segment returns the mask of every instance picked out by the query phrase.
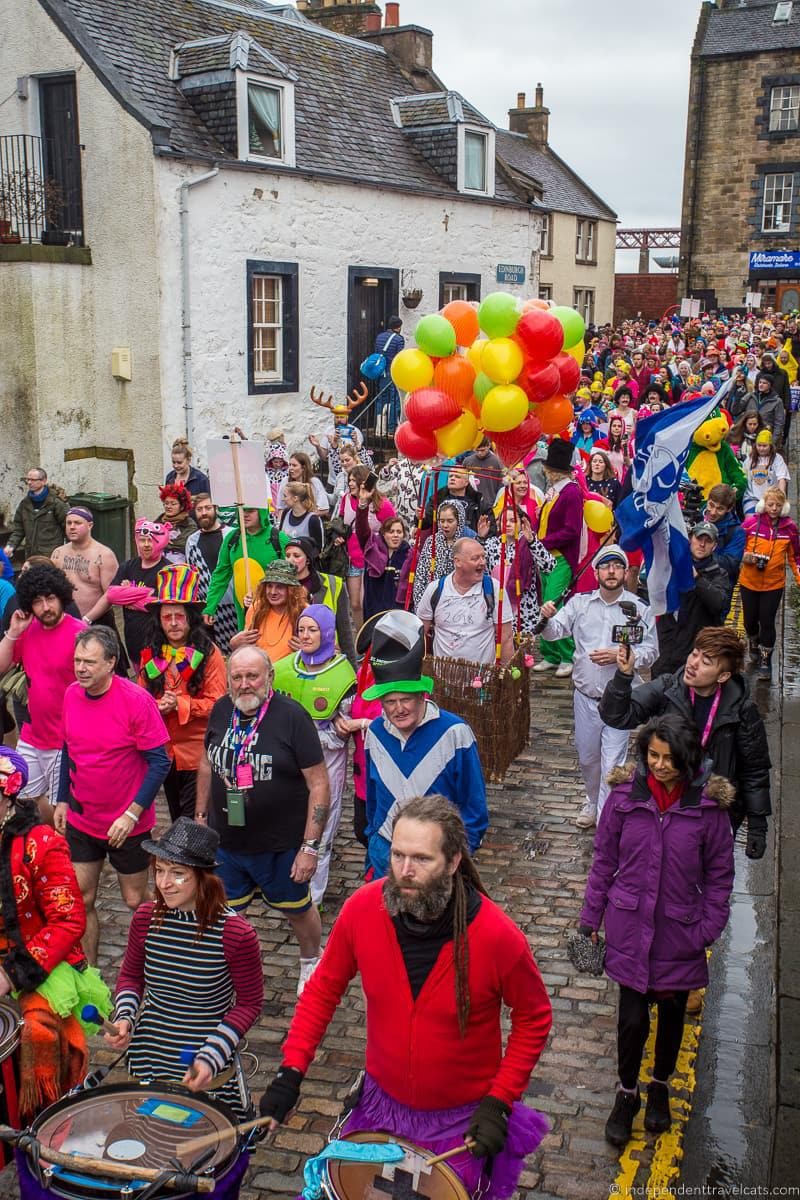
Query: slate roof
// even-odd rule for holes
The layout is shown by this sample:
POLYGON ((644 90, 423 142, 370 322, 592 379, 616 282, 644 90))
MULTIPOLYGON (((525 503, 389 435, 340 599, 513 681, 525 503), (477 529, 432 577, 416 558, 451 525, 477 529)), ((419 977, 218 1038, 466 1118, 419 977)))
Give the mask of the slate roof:
POLYGON ((706 27, 696 52, 702 57, 751 54, 782 49, 800 49, 800 0, 794 0, 789 22, 773 22, 776 6, 775 0, 766 3, 750 3, 748 7, 719 9, 712 5, 706 16, 706 27))
POLYGON ((404 128, 449 123, 455 120, 462 120, 491 128, 492 124, 458 92, 451 91, 442 93, 416 94, 398 97, 395 101, 400 126, 404 128))
POLYGON ((537 149, 525 135, 498 129, 496 135, 497 155, 516 174, 529 180, 537 191, 540 187, 543 194, 535 207, 548 211, 561 211, 592 219, 616 220, 617 214, 589 188, 549 146, 544 150, 537 149))

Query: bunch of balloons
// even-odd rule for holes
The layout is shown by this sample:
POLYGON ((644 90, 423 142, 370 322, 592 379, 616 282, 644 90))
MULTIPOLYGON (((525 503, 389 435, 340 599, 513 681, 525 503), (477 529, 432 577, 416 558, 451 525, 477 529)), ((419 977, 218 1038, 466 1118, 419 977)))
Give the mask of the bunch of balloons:
POLYGON ((474 448, 486 434, 491 438, 503 463, 511 467, 535 445, 542 433, 553 436, 565 430, 574 416, 569 394, 576 389, 584 356, 584 320, 576 310, 534 298, 523 303, 509 293, 496 292, 487 296, 479 305, 459 300, 450 302, 440 312, 422 317, 415 330, 416 347, 405 348, 394 357, 390 373, 397 388, 406 393, 405 420, 396 428, 395 441, 398 450, 413 461, 424 461, 436 455, 451 457, 474 448))

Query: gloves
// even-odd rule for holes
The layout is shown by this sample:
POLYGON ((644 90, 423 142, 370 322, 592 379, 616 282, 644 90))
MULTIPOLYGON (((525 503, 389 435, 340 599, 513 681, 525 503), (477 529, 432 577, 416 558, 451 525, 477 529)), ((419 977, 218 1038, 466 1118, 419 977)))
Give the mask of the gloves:
POLYGON ((746 848, 745 852, 747 857, 754 860, 761 859, 765 853, 766 843, 766 831, 759 829, 748 829, 746 848))
POLYGON ((597 931, 590 926, 585 924, 581 924, 578 928, 578 932, 580 935, 589 937, 597 931))
POLYGON ((262 1095, 259 1104, 259 1108, 261 1116, 274 1118, 278 1123, 282 1123, 298 1102, 303 1073, 296 1069, 283 1066, 262 1095))
POLYGON ((508 1120, 511 1110, 507 1104, 493 1096, 489 1095, 481 1100, 474 1113, 466 1134, 466 1139, 473 1141, 470 1150, 474 1157, 494 1157, 502 1151, 506 1141, 508 1129, 508 1120))

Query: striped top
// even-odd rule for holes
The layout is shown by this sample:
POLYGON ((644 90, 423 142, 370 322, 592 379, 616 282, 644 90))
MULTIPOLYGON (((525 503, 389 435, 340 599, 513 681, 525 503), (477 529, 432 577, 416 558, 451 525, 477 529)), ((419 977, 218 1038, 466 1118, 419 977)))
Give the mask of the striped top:
MULTIPOLYGON (((114 1020, 136 1022, 128 1053, 128 1065, 131 1075, 180 1081, 187 1068, 181 1061, 181 1052, 188 1047, 217 1074, 229 1064, 240 1040, 260 1015, 263 1002, 263 977, 258 936, 250 923, 227 908, 213 926, 198 937, 196 913, 169 909, 160 924, 153 921, 154 903, 141 905, 132 918, 126 951, 116 987, 114 1020)), ((240 1109, 239 1090, 235 1078, 211 1094, 240 1109)))

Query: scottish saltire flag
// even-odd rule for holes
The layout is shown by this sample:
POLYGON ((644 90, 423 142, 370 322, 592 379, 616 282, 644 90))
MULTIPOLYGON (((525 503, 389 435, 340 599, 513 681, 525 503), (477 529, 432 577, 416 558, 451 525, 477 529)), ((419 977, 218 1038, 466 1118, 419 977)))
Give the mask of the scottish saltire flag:
POLYGON ((713 396, 680 403, 637 422, 635 440, 635 453, 631 468, 632 491, 619 503, 614 515, 621 531, 620 543, 625 550, 641 549, 644 553, 650 606, 656 615, 677 610, 680 604, 680 594, 693 587, 693 573, 687 535, 678 496, 679 484, 694 432, 724 400, 733 385, 733 377, 713 396))

